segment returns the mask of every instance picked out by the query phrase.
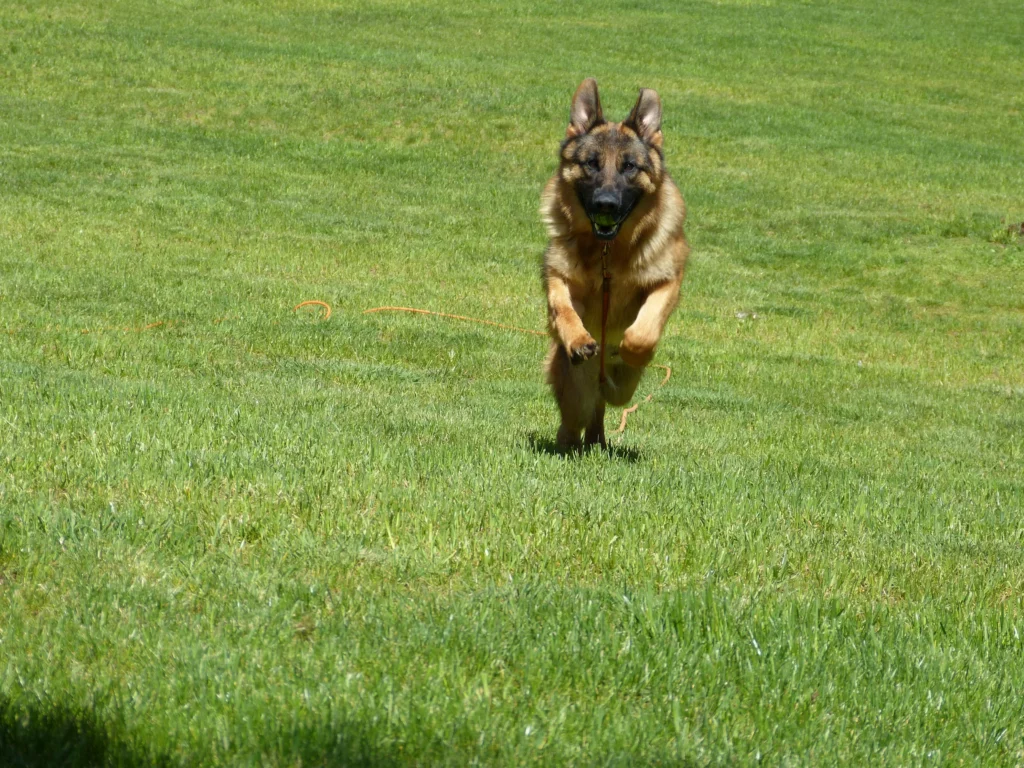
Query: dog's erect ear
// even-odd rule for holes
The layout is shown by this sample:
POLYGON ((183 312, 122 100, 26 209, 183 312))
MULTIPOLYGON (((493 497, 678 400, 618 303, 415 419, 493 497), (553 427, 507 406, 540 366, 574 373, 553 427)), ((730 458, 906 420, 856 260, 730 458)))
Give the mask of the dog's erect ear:
POLYGON ((641 88, 637 101, 630 114, 624 123, 635 131, 642 140, 649 144, 661 147, 661 118, 662 112, 660 99, 657 93, 651 89, 641 88))
POLYGON ((587 78, 580 84, 573 97, 570 115, 570 121, 567 130, 567 138, 585 134, 594 127, 604 122, 598 91, 597 83, 594 78, 587 78))

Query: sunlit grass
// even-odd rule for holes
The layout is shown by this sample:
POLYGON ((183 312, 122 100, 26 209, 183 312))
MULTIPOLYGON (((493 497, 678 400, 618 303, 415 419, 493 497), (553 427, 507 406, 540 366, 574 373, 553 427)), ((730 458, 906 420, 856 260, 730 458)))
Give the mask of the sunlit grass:
POLYGON ((1022 242, 1024 21, 1014 3, 863 3, 718 2, 633 4, 27 3, 0 7, 0 654, 0 763, 17 765, 768 764, 1019 764, 1024 758, 1024 477, 1024 248, 1022 242), (541 377, 543 339, 435 318, 361 312, 370 306, 404 304, 541 329, 539 189, 554 167, 572 90, 588 74, 598 78, 606 111, 621 117, 644 85, 664 99, 667 161, 690 206, 691 263, 681 303, 657 356, 673 376, 634 416, 614 452, 566 460, 551 451, 557 413, 541 377), (331 319, 292 306, 309 298, 331 303, 331 319))

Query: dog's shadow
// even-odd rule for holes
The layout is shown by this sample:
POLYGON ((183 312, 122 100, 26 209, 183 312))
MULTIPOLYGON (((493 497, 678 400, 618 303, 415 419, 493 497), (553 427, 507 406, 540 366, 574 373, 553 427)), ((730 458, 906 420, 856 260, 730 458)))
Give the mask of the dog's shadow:
MULTIPOLYGON (((563 448, 557 444, 555 440, 536 432, 532 432, 527 435, 527 442, 531 450, 537 453, 569 459, 579 459, 585 454, 595 450, 601 450, 597 448, 592 448, 580 450, 563 448)), ((605 451, 609 458, 634 463, 640 462, 643 458, 643 453, 636 448, 610 445, 605 451)))

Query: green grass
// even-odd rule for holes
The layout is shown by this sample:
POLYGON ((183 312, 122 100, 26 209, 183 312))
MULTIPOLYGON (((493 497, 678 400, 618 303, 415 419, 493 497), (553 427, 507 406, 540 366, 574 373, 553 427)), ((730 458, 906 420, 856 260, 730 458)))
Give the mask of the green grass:
POLYGON ((53 765, 754 764, 1024 764, 1024 243, 1009 227, 1024 220, 1024 18, 1014 1, 552 3, 102 2, 5 2, 0 13, 0 765, 53 765), (664 102, 667 161, 690 206, 691 263, 682 300, 657 355, 673 377, 636 415, 612 455, 554 456, 555 408, 539 372, 546 342, 533 337, 426 317, 360 314, 366 307, 399 303, 541 328, 539 188, 553 170, 573 88, 588 74, 598 78, 607 112, 624 116, 641 85, 658 89, 664 102), (290 308, 314 297, 332 303, 332 318, 290 308))

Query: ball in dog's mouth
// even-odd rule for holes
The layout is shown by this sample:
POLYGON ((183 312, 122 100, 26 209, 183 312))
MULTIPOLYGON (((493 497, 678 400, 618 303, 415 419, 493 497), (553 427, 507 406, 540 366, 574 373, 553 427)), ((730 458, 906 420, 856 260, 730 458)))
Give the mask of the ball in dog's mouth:
POLYGON ((614 238, 618 231, 620 222, 612 214, 596 213, 591 216, 592 226, 594 233, 599 239, 608 240, 614 238))

